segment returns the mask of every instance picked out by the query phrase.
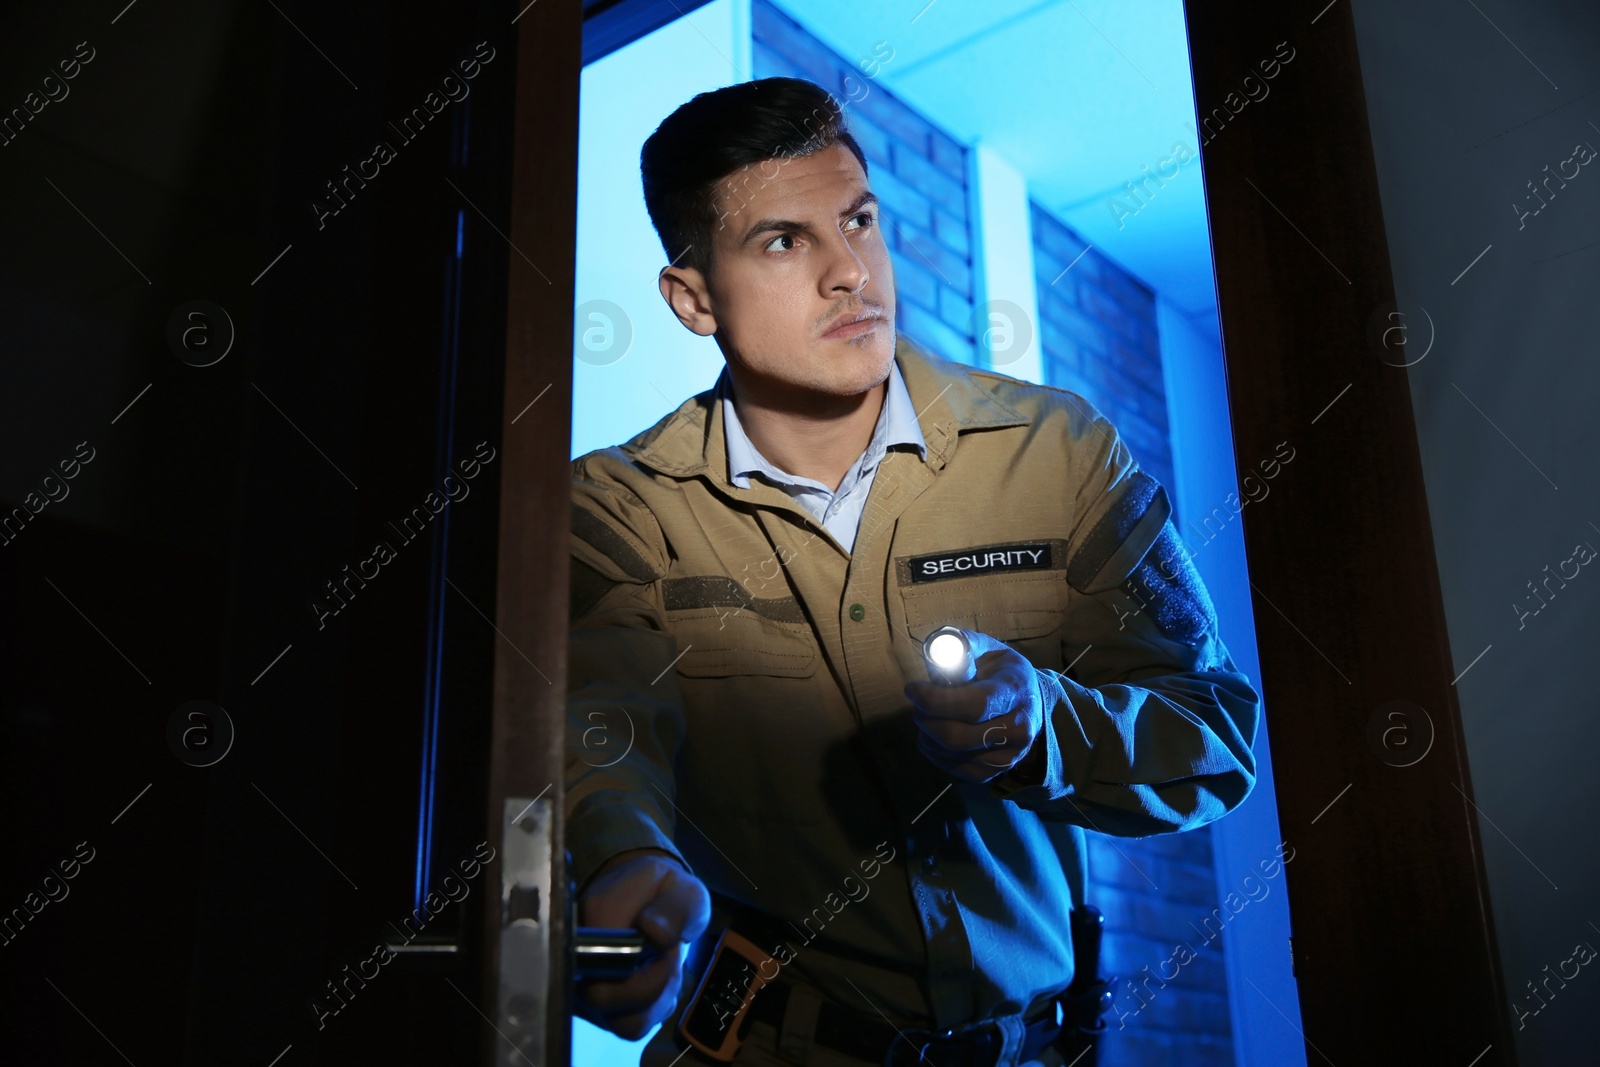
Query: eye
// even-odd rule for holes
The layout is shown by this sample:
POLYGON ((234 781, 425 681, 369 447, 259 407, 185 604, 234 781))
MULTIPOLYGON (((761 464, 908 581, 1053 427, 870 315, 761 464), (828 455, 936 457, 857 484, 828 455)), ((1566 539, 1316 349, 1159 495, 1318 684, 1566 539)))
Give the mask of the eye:
POLYGON ((864 219, 867 221, 857 229, 866 229, 875 224, 875 216, 870 212, 862 212, 852 217, 852 222, 856 219, 864 219))
MULTIPOLYGON (((773 251, 772 245, 778 241, 785 240, 794 240, 795 235, 791 233, 786 233, 774 238, 765 247, 764 251, 773 251)), ((777 249, 777 251, 788 251, 792 249, 777 249)))

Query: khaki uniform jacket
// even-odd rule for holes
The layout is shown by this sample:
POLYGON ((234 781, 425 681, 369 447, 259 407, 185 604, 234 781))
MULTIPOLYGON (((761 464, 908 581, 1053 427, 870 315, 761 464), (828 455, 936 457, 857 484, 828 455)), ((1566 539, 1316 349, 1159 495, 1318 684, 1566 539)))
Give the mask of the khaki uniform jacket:
POLYGON ((1084 862, 1083 830, 1130 837, 1196 828, 1237 806, 1254 785, 1253 743, 1261 701, 1222 645, 1212 604, 1170 521, 1166 491, 1139 467, 1111 424, 1083 396, 934 358, 901 335, 895 352, 929 450, 891 448, 878 468, 851 553, 786 493, 757 479, 745 490, 729 483, 722 414, 708 389, 627 443, 574 459, 566 836, 580 888, 605 859, 628 848, 655 847, 677 853, 712 891, 764 912, 794 931, 782 970, 863 1012, 867 1002, 898 1025, 943 1028, 1030 1009, 1067 985, 1075 972, 1068 917, 1084 862), (927 676, 920 640, 946 623, 1005 641, 1034 664, 1047 711, 1043 781, 957 782, 919 754, 904 683, 927 676))

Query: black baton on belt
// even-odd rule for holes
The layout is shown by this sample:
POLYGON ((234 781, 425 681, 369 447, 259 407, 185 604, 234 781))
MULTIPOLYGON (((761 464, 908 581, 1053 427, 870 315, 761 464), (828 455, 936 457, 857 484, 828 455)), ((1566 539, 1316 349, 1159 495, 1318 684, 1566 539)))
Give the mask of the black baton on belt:
POLYGON ((1084 904, 1073 908, 1069 916, 1075 963, 1074 978, 1060 1001, 1063 1017, 1063 1029, 1057 1041, 1058 1048, 1075 1067, 1092 1067, 1096 1064, 1100 1037, 1106 1028, 1102 1016, 1113 999, 1113 979, 1100 978, 1099 969, 1104 922, 1102 913, 1095 906, 1084 904))

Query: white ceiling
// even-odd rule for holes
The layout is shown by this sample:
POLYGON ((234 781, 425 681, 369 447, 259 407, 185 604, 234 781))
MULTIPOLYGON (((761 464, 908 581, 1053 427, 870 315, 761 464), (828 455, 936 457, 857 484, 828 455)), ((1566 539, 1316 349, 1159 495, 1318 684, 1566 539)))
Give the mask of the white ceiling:
POLYGON ((1181 0, 796 0, 774 2, 820 40, 846 58, 891 55, 876 81, 967 145, 983 139, 1024 174, 1033 197, 1103 253, 1143 280, 1205 330, 1217 330, 1210 246, 1198 157, 1182 167, 1133 215, 1118 221, 1106 202, 1115 194, 1134 208, 1122 185, 1153 170, 1180 143, 1198 152, 1194 103, 1181 0))

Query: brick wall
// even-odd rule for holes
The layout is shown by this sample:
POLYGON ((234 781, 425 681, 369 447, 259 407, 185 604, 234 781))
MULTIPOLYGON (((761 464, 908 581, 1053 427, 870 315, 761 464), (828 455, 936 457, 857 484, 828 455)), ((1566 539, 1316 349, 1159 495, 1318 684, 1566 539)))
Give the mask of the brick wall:
POLYGON ((1106 928, 1101 973, 1119 977, 1111 1010, 1107 1013, 1108 1033, 1100 1060, 1101 1067, 1230 1067, 1234 1062, 1223 948, 1228 911, 1219 909, 1209 826, 1196 831, 1143 838, 1117 838, 1089 833, 1089 899, 1105 914, 1106 928), (1175 954, 1180 943, 1188 947, 1188 954, 1175 954))
MULTIPOLYGON (((1102 973, 1122 976, 1111 1011, 1103 1067, 1168 1064, 1190 1067, 1231 1065, 1234 1061, 1223 952, 1224 939, 1212 914, 1219 904, 1210 827, 1188 833, 1133 839, 1089 835, 1090 898, 1106 915, 1107 934, 1102 973), (1189 946, 1195 957, 1180 967, 1173 958, 1179 942, 1189 946)), ((1098 252, 1036 202, 1030 205, 1045 381, 1087 397, 1115 424, 1137 461, 1173 495, 1173 466, 1153 291, 1098 252)))
MULTIPOLYGON (((897 328, 939 356, 974 365, 977 355, 972 330, 974 284, 968 203, 966 149, 863 72, 858 62, 882 63, 881 55, 846 58, 832 51, 770 3, 753 0, 753 78, 782 76, 808 79, 828 90, 843 104, 848 126, 867 159, 871 187, 880 200, 886 240, 896 274, 897 328)), ((892 57, 882 68, 892 70, 892 57)))
MULTIPOLYGON (((1089 833, 1090 898, 1108 919, 1102 973, 1121 975, 1100 1062, 1103 1067, 1231 1067, 1234 1061, 1221 938, 1202 925, 1219 905, 1209 827, 1190 833, 1129 840, 1089 833), (1180 941, 1192 947, 1195 957, 1175 971, 1169 961, 1180 941)), ((830 90, 845 106, 848 124, 868 160, 870 185, 879 197, 896 278, 897 328, 936 353, 971 365, 977 362, 972 326, 974 287, 966 149, 863 73, 855 59, 839 56, 768 2, 753 0, 753 77, 788 76, 808 79, 830 90)), ((1086 248, 1082 239, 1036 204, 1030 204, 1046 383, 1073 390, 1090 399, 1117 426, 1137 460, 1170 490, 1174 479, 1153 292, 1100 254, 1086 248)))
POLYGON ((1154 292, 1095 250, 1087 250, 1083 239, 1036 203, 1030 203, 1040 334, 1047 383, 1078 392, 1096 404, 1118 429, 1136 459, 1172 493, 1173 472, 1154 292))

